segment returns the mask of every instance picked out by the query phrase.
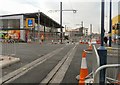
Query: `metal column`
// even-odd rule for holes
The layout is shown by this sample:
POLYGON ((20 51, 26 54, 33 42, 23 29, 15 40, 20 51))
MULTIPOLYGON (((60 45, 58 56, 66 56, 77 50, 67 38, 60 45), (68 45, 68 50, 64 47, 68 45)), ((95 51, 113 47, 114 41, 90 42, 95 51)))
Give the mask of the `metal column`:
POLYGON ((61 45, 62 43, 63 34, 62 23, 62 2, 60 2, 60 26, 61 24, 60 29, 61 32, 60 33, 61 45))
MULTIPOLYGON (((107 51, 104 46, 104 31, 105 33, 104 26, 104 0, 102 0, 101 5, 101 46, 97 49, 100 59, 100 66, 105 65, 106 65, 107 61, 107 51)), ((106 81, 105 78, 106 80, 106 69, 104 69, 100 71, 100 75, 99 84, 101 85, 105 85, 106 81)))
POLYGON ((109 47, 111 47, 112 38, 111 37, 112 25, 112 18, 111 20, 112 16, 112 4, 111 0, 110 1, 110 12, 109 25, 109 47))

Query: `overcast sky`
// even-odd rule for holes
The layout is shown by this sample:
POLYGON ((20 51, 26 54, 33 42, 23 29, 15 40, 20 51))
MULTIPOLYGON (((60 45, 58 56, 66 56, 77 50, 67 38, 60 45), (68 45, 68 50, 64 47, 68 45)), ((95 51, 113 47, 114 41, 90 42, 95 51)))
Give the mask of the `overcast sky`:
MULTIPOLYGON (((63 12, 63 26, 65 25, 69 28, 79 27, 82 21, 84 22, 84 26, 88 28, 90 24, 93 24, 93 31, 95 32, 99 32, 100 30, 100 18, 101 12, 100 14, 101 7, 100 9, 101 4, 100 2, 101 0, 0 0, 0 15, 14 14, 23 13, 28 13, 37 12, 39 10, 47 15, 59 23, 60 17, 59 13, 61 12, 51 12, 48 10, 59 10, 60 6, 60 2, 62 1, 63 3, 63 10, 70 9, 74 9, 78 11, 76 13, 70 12, 63 12)), ((105 22, 105 26, 107 32, 108 30, 109 9, 109 0, 104 0, 106 1, 105 5, 105 17, 106 15, 105 22)), ((112 17, 118 15, 118 1, 120 1, 120 0, 111 0, 115 2, 113 2, 113 12, 112 17)))

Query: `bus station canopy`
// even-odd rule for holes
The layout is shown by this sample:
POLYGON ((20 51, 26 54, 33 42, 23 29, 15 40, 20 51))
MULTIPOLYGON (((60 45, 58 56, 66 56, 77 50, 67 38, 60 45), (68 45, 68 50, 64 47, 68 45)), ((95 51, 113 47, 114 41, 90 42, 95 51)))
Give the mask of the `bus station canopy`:
POLYGON ((15 16, 23 15, 24 16, 24 20, 27 18, 34 18, 35 19, 35 23, 38 23, 38 14, 40 14, 40 18, 39 21, 40 19, 40 24, 47 27, 61 28, 63 28, 63 26, 62 26, 58 23, 43 13, 41 12, 37 12, 33 13, 28 13, 16 14, 6 15, 0 16, 0 17, 4 17, 15 16))
MULTIPOLYGON (((40 24, 45 26, 50 27, 61 28, 62 27, 63 29, 63 26, 62 26, 52 19, 46 15, 44 13, 40 12, 40 24)), ((35 22, 38 23, 38 12, 34 13, 29 13, 23 14, 27 17, 25 18, 35 18, 35 22)))

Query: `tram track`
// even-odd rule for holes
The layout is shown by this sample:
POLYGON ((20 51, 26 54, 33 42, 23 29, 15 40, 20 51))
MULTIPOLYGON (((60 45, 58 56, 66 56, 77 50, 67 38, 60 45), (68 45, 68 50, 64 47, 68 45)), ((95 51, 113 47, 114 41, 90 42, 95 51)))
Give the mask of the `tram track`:
POLYGON ((72 60, 77 49, 76 46, 78 45, 75 45, 62 59, 62 60, 58 62, 58 63, 49 73, 40 83, 40 85, 43 84, 49 85, 55 83, 59 83, 57 84, 61 83, 61 82, 64 77, 66 72, 69 67, 72 60))
POLYGON ((1 81, 0 82, 0 84, 3 85, 6 83, 8 83, 15 80, 16 79, 28 72, 28 71, 41 64, 52 57, 56 54, 58 53, 66 47, 67 46, 63 46, 65 47, 59 48, 56 50, 52 51, 52 52, 45 55, 41 57, 26 65, 8 74, 0 78, 0 80, 3 80, 1 81))

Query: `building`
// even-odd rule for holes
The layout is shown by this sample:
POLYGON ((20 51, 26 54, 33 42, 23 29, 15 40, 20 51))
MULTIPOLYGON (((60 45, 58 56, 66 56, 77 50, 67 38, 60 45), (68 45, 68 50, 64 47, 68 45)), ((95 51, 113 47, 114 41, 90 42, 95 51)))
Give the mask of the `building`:
POLYGON ((79 37, 84 35, 87 36, 88 34, 88 28, 81 27, 79 28, 66 30, 65 34, 67 34, 71 37, 76 37, 74 36, 79 37))
POLYGON ((83 33, 86 37, 88 34, 88 28, 83 28, 83 33))
POLYGON ((7 33, 8 35, 13 36, 18 40, 26 41, 30 38, 31 40, 35 41, 35 39, 39 39, 42 36, 44 36, 45 39, 50 39, 54 37, 55 35, 59 37, 57 34, 58 33, 57 29, 61 27, 63 28, 62 26, 52 19, 43 13, 41 12, 38 12, 34 13, 28 13, 16 14, 6 15, 0 16, 0 35, 1 33, 5 34, 7 33), (40 25, 37 24, 39 23, 40 25))
POLYGON ((120 15, 116 16, 112 19, 112 38, 115 39, 119 36, 117 35, 120 35, 120 31, 119 33, 120 29, 120 15))

